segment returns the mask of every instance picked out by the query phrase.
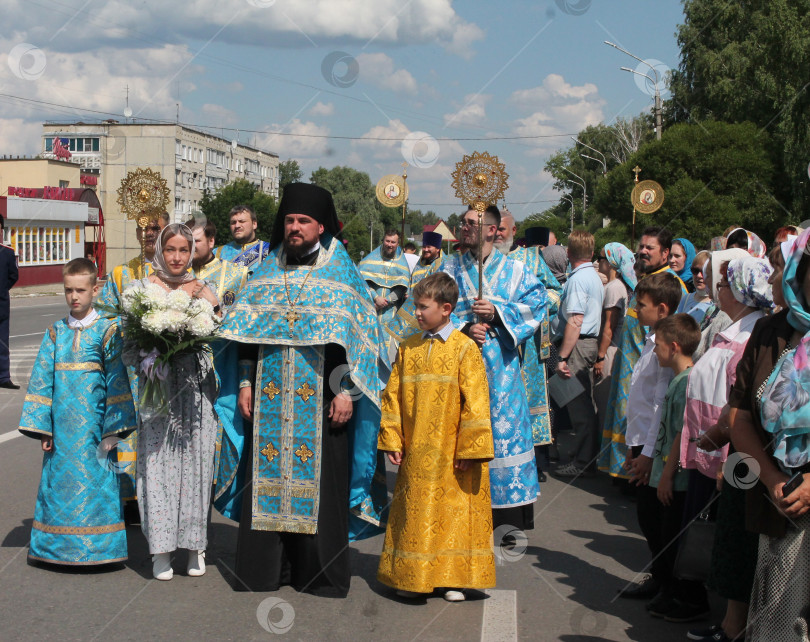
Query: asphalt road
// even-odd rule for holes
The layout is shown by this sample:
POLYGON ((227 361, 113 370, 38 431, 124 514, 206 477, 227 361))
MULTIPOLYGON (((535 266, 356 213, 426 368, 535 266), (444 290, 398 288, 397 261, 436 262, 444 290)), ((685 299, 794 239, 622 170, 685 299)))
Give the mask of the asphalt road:
MULTIPOLYGON (((153 581, 144 537, 136 526, 128 529, 129 562, 113 570, 63 570, 27 565, 26 554, 40 474, 41 453, 37 442, 16 433, 23 397, 39 343, 47 327, 66 312, 62 297, 34 297, 12 301, 11 341, 12 377, 24 389, 0 393, 0 639, 119 640, 168 639, 266 640, 281 637, 299 640, 561 640, 567 642, 605 640, 683 640, 690 625, 674 625, 649 617, 641 602, 615 599, 616 590, 635 578, 650 560, 636 522, 635 505, 602 476, 567 484, 552 479, 544 484, 535 511, 536 529, 527 533, 525 549, 519 545, 497 568, 497 589, 475 595, 463 603, 446 603, 440 596, 408 603, 398 599, 375 578, 382 536, 351 545, 353 578, 349 597, 344 600, 317 599, 286 587, 274 594, 234 593, 229 584, 234 561, 236 525, 214 511, 209 531, 208 572, 198 579, 185 576, 185 552, 178 553, 172 582, 153 581)), ((721 620, 720 601, 714 600, 714 619, 721 620)), ((389 471, 389 487, 393 488, 394 473, 389 471)))

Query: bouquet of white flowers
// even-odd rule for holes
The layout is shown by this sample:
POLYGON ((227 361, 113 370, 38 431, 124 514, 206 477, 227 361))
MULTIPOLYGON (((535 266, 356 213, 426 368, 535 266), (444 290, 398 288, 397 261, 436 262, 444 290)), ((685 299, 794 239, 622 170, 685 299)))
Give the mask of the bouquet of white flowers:
POLYGON ((161 383, 167 376, 171 359, 176 355, 194 353, 207 349, 210 342, 215 339, 220 320, 208 300, 191 296, 181 289, 168 291, 154 282, 143 286, 129 287, 121 294, 119 307, 112 307, 96 304, 101 311, 121 317, 124 339, 138 346, 140 362, 139 370, 146 378, 140 392, 139 407, 159 414, 167 410, 165 391, 161 383))

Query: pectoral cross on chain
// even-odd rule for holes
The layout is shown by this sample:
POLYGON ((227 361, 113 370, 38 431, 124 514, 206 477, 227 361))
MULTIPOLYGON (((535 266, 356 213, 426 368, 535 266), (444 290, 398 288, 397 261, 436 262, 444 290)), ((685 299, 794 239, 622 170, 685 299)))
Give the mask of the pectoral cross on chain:
POLYGON ((301 319, 300 315, 296 312, 294 308, 291 308, 286 312, 285 317, 288 323, 288 328, 289 336, 292 337, 294 332, 294 329, 296 321, 301 319))

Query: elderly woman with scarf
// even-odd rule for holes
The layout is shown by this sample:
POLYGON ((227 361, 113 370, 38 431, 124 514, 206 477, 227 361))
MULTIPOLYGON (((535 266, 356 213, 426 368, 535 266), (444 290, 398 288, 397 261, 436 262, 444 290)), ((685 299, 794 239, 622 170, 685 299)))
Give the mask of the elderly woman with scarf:
MULTIPOLYGON (((207 543, 207 523, 213 474, 217 421, 213 406, 218 389, 211 351, 175 354, 163 384, 168 402, 164 412, 142 407, 139 416, 136 480, 141 522, 153 560, 153 576, 160 580, 170 580, 173 575, 171 556, 179 548, 189 549, 187 575, 198 576, 205 574, 204 554, 207 543)), ((154 273, 145 278, 132 283, 129 288, 142 288, 154 283, 168 292, 182 290, 192 297, 206 298, 218 312, 218 301, 207 283, 198 280, 189 272, 195 247, 191 230, 183 224, 169 224, 158 236, 153 264, 154 273)), ((139 367, 141 359, 137 346, 125 341, 124 361, 139 367)), ((141 373, 138 386, 143 389, 144 379, 141 373)))
MULTIPOLYGON (((730 433, 728 400, 729 390, 736 380, 736 370, 756 322, 773 309, 773 297, 769 280, 773 270, 767 260, 750 257, 742 253, 743 257, 721 262, 713 268, 712 284, 720 310, 730 318, 731 325, 716 334, 710 347, 694 365, 688 377, 683 431, 681 436, 679 465, 689 471, 684 520, 686 525, 702 512, 710 502, 725 460, 729 454, 730 433)), ((756 556, 756 537, 744 529, 744 492, 725 480, 718 505, 717 527, 708 586, 728 601, 725 619, 714 631, 721 629, 732 640, 744 630, 756 556)), ((705 613, 709 610, 705 591, 700 583, 682 581, 679 600, 683 614, 705 613)))
POLYGON ((747 640, 776 642, 806 640, 808 627, 808 596, 810 592, 810 421, 810 362, 807 355, 810 342, 810 254, 810 230, 806 230, 792 245, 782 275, 782 293, 788 308, 758 322, 753 331, 737 370, 737 379, 730 395, 732 444, 748 464, 746 475, 727 465, 726 478, 746 490, 746 528, 759 534, 759 548, 747 628, 747 640), (785 489, 785 483, 795 476, 796 487, 785 489))

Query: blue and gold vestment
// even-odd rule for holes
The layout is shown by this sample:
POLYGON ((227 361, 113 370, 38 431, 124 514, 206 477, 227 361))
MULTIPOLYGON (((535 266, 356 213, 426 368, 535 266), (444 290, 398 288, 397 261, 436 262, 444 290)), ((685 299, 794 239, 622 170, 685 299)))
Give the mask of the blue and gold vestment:
POLYGON ((121 357, 121 342, 117 326, 113 320, 100 318, 81 329, 71 329, 65 320, 57 321, 45 334, 32 373, 18 429, 27 436, 37 439, 46 435, 53 439, 53 450, 45 452, 30 543, 29 557, 34 560, 71 565, 88 565, 119 562, 127 559, 127 540, 119 494, 119 479, 116 462, 110 461, 100 443, 106 437, 123 435, 135 429, 136 419, 127 376, 121 357))
POLYGON ((246 244, 241 244, 235 241, 232 241, 224 245, 215 248, 214 253, 216 258, 234 263, 240 266, 246 267, 251 275, 259 267, 269 254, 271 245, 267 242, 258 239, 246 244))
MULTIPOLYGON (((324 233, 315 265, 288 266, 283 244, 275 248, 247 284, 224 320, 220 336, 233 341, 260 346, 255 379, 252 449, 252 529, 311 534, 317 532, 320 495, 325 390, 349 384, 353 389, 354 409, 348 429, 350 448, 349 531, 354 540, 378 533, 380 519, 386 493, 384 480, 374 476, 379 462, 376 447, 380 418, 380 381, 378 361, 381 331, 367 288, 341 243, 324 233), (331 343, 344 349, 347 365, 334 382, 324 369, 326 347, 331 343), (293 307, 297 318, 293 322, 287 317, 293 307), (295 304, 291 307, 287 291, 295 304)), ((224 435, 221 451, 215 505, 226 517, 239 517, 234 509, 244 483, 237 475, 243 450, 224 435)))
POLYGON ((545 287, 548 298, 548 310, 533 341, 527 341, 524 345, 523 363, 522 372, 527 391, 532 424, 533 441, 536 446, 545 445, 552 443, 550 415, 549 411, 545 361, 549 356, 551 343, 550 338, 550 319, 558 309, 562 288, 543 258, 539 248, 535 246, 530 248, 519 247, 509 254, 509 258, 524 264, 525 268, 537 277, 545 287))
POLYGON ((383 258, 381 252, 381 246, 379 246, 361 261, 357 267, 373 296, 380 296, 392 302, 393 291, 398 288, 403 296, 397 303, 391 305, 379 314, 379 319, 383 329, 396 339, 401 340, 392 325, 396 326, 395 318, 411 282, 411 272, 401 248, 397 247, 394 257, 390 259, 383 258))
MULTIPOLYGON (((535 459, 531 417, 521 370, 520 346, 532 339, 546 315, 547 295, 542 283, 520 263, 506 257, 494 248, 484 264, 483 297, 495 306, 498 318, 484 344, 482 350, 490 388, 490 406, 496 458, 489 464, 492 508, 512 508, 535 502, 540 491, 535 459)), ((478 262, 471 252, 449 256, 440 269, 453 277, 459 288, 459 300, 454 312, 463 324, 478 322, 471 309, 478 294, 478 262)))
MULTIPOLYGON (((126 263, 115 267, 107 276, 106 282, 96 302, 107 307, 119 307, 121 295, 130 283, 146 278, 153 273, 151 262, 145 261, 142 268, 141 256, 138 255, 126 263)), ((119 442, 117 448, 118 465, 122 473, 121 486, 121 501, 130 501, 136 499, 136 482, 137 430, 130 432, 127 438, 119 442)), ((138 375, 134 366, 127 366, 127 373, 136 414, 138 407, 138 375)), ((102 317, 107 313, 101 311, 102 317)))
MULTIPOLYGON (((214 408, 218 421, 218 429, 215 454, 214 480, 216 478, 223 433, 227 433, 232 441, 242 444, 244 437, 242 418, 237 408, 238 389, 238 349, 236 344, 223 340, 216 340, 211 345, 214 357, 214 366, 219 382, 219 389, 214 408)), ((195 277, 206 282, 214 292, 224 312, 234 303, 238 294, 246 283, 248 275, 247 268, 215 257, 210 261, 193 272, 195 277)))

